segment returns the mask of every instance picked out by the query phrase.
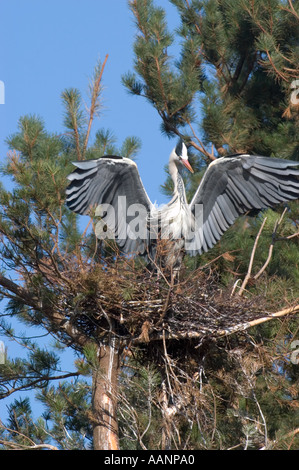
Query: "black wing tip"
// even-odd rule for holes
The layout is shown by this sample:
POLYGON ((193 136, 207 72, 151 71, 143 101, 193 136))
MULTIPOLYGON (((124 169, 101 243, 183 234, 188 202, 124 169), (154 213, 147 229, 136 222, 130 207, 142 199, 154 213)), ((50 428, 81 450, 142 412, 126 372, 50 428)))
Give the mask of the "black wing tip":
POLYGON ((89 166, 87 165, 91 165, 93 164, 96 168, 97 163, 103 159, 107 159, 122 160, 124 159, 124 157, 117 155, 104 155, 95 159, 90 159, 73 161, 72 160, 72 164, 78 168, 87 169, 91 169, 87 167, 89 166), (84 167, 87 166, 86 168, 84 167))
POLYGON ((276 157, 272 156, 260 155, 262 154, 248 153, 243 152, 241 153, 226 154, 223 158, 228 159, 238 157, 256 157, 266 159, 270 161, 273 161, 284 162, 287 164, 291 164, 295 166, 298 165, 299 167, 299 161, 283 158, 276 157))
POLYGON ((257 156, 255 155, 250 154, 243 152, 239 153, 236 153, 224 155, 224 158, 231 158, 241 156, 257 156))
POLYGON ((118 160, 123 159, 123 157, 118 155, 105 155, 99 158, 102 159, 114 159, 118 160))

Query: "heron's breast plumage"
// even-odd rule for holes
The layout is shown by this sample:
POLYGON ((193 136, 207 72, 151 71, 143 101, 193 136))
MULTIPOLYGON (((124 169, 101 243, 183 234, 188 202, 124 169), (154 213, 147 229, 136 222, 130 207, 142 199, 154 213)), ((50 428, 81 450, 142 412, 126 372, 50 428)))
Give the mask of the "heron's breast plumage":
POLYGON ((153 206, 153 207, 149 216, 149 223, 151 236, 158 238, 168 239, 172 240, 186 238, 193 226, 194 222, 194 217, 188 205, 182 202, 178 195, 168 204, 161 207, 153 206))

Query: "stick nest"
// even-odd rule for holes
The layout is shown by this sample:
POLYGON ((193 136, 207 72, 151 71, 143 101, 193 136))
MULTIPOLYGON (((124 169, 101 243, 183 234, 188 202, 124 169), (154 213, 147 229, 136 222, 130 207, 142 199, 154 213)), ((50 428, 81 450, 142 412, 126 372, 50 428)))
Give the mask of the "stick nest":
POLYGON ((216 275, 213 273, 205 274, 202 270, 191 273, 179 273, 183 281, 172 284, 166 276, 148 273, 145 269, 137 269, 129 264, 124 268, 112 266, 99 267, 81 281, 81 291, 71 299, 69 320, 74 327, 103 343, 112 333, 126 344, 140 344, 159 340, 163 338, 180 340, 185 339, 200 339, 209 336, 222 336, 260 317, 265 316, 262 299, 256 298, 250 300, 237 296, 231 296, 231 291, 221 289, 216 275))

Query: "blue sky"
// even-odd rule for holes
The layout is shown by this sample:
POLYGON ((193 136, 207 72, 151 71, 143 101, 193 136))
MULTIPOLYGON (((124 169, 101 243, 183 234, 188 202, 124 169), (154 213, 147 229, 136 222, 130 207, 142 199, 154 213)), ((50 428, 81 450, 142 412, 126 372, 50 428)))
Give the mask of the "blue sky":
MULTIPOLYGON (((144 185, 151 199, 160 203, 165 201, 165 197, 161 193, 159 187, 165 180, 164 167, 168 160, 169 153, 176 142, 171 141, 160 133, 160 120, 155 110, 143 98, 130 96, 121 83, 121 75, 133 69, 134 60, 132 48, 136 31, 133 16, 128 7, 126 0, 1 0, 0 9, 0 79, 5 85, 5 104, 0 104, 0 164, 5 160, 8 148, 4 140, 17 130, 18 118, 27 114, 34 114, 43 118, 47 131, 55 133, 63 133, 63 108, 61 102, 61 94, 64 89, 72 87, 78 88, 86 101, 89 80, 98 59, 104 60, 105 56, 109 55, 103 78, 103 109, 100 119, 95 122, 94 129, 102 127, 111 129, 117 137, 119 146, 127 136, 132 135, 139 137, 142 143, 142 149, 136 160, 144 185)), ((178 18, 175 8, 166 0, 156 0, 156 4, 165 7, 170 31, 178 25, 178 18)), ((10 357, 22 356, 25 352, 15 344, 4 339, 10 357)), ((11 401, 10 398, 1 403, 0 416, 3 420, 4 405, 11 401)), ((63 365, 72 369, 69 353, 63 365)), ((35 334, 45 333, 38 330, 35 334)), ((5 180, 5 185, 9 184, 9 180, 5 180)))
MULTIPOLYGON (((61 102, 61 93, 65 88, 74 87, 79 89, 87 101, 88 80, 98 59, 104 60, 106 54, 110 55, 104 73, 103 111, 101 117, 95 124, 94 129, 101 127, 112 129, 118 139, 119 145, 129 135, 135 135, 141 139, 142 149, 136 160, 146 189, 150 197, 158 202, 164 202, 164 197, 159 190, 159 186, 165 179, 164 166, 167 162, 169 154, 175 143, 160 133, 160 120, 155 110, 143 98, 130 96, 121 83, 121 75, 133 69, 133 53, 132 48, 136 31, 133 17, 126 0, 53 0, 49 1, 33 0, 1 0, 0 36, 1 41, 0 60, 0 79, 5 83, 5 104, 0 106, 0 162, 6 157, 7 148, 4 142, 8 135, 16 131, 19 117, 26 114, 36 114, 43 118, 48 131, 60 133, 63 129, 63 108, 61 102)), ((166 7, 169 29, 178 25, 178 16, 175 8, 166 0, 157 0, 156 4, 166 7)))

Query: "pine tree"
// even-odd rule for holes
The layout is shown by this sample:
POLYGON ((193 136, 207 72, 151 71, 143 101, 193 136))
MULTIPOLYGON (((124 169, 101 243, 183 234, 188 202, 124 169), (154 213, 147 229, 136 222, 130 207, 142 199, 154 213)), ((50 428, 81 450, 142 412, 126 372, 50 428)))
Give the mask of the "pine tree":
MULTIPOLYGON (((126 74, 122 80, 130 93, 146 98, 157 111, 161 119, 162 130, 170 137, 178 135, 188 142, 193 151, 192 164, 197 171, 194 176, 185 181, 190 199, 196 189, 208 162, 220 156, 243 152, 299 160, 299 150, 297 136, 299 132, 298 101, 292 91, 296 86, 299 74, 298 63, 298 16, 297 5, 293 2, 270 1, 266 3, 258 0, 250 3, 243 0, 233 1, 199 1, 171 0, 178 10, 180 21, 176 36, 168 31, 164 10, 150 1, 131 0, 129 5, 135 17, 138 33, 134 46, 135 60, 135 70, 126 74), (180 56, 173 57, 169 51, 178 37, 180 41, 180 56)), ((189 260, 192 266, 199 266, 226 251, 233 254, 221 259, 232 271, 243 274, 249 262, 251 240, 256 236, 260 223, 260 218, 250 217, 239 221, 224 236, 219 244, 199 260, 189 260), (249 248, 245 251, 239 249, 245 243, 244 237, 249 248)), ((294 287, 298 281, 297 270, 293 269, 287 259, 297 259, 297 242, 275 244, 274 255, 271 266, 274 274, 278 264, 285 267, 284 278, 293 279, 294 287)), ((290 204, 283 224, 281 236, 293 236, 297 231, 298 204, 290 204)), ((278 215, 269 210, 267 217, 268 234, 270 238, 278 215)), ((269 237, 259 251, 263 259, 256 260, 262 267, 268 250, 266 244, 271 245, 269 237)), ((169 177, 161 189, 166 195, 172 192, 172 182, 169 177)), ((232 282, 233 276, 226 274, 227 282, 232 282)))
MULTIPOLYGON (((135 44, 135 70, 125 75, 122 80, 130 93, 146 98, 157 111, 161 119, 162 129, 169 137, 179 135, 195 150, 192 164, 199 172, 185 184, 192 195, 197 187, 207 163, 219 156, 242 152, 259 154, 299 160, 298 133, 299 129, 298 102, 292 93, 299 77, 298 60, 298 5, 294 2, 268 1, 222 1, 214 0, 200 1, 170 0, 178 9, 181 22, 176 36, 168 32, 164 9, 155 6, 153 1, 131 0, 130 5, 139 31, 135 44), (180 57, 173 58, 169 51, 178 35, 181 46, 180 57)), ((250 281, 250 292, 259 296, 275 309, 283 298, 298 304, 298 203, 288 205, 287 213, 282 209, 239 219, 235 225, 209 253, 199 258, 185 261, 191 270, 199 266, 212 266, 221 285, 235 289, 241 277, 246 275, 242 288, 250 281), (254 274, 247 271, 259 228, 263 229, 254 258, 254 274)), ((295 428, 295 424, 286 408, 274 420, 269 408, 280 398, 267 387, 267 379, 287 384, 269 370, 264 378, 257 381, 254 374, 250 377, 243 357, 239 357, 241 372, 240 396, 249 394, 254 407, 261 411, 260 398, 269 415, 265 419, 263 435, 268 443, 267 426, 269 420, 273 432, 280 432, 279 420, 295 428), (247 388, 252 384, 252 392, 247 388)), ((245 446, 254 446, 255 431, 251 430, 250 417, 245 418, 248 408, 248 400, 239 398, 230 419, 246 437, 245 446)), ((290 321, 276 338, 278 343, 284 343, 287 351, 296 330, 296 322, 290 321)), ((263 329, 264 353, 277 349, 273 337, 277 332, 277 324, 263 329)), ((167 194, 172 193, 171 181, 169 178, 161 189, 167 194)), ((224 420, 222 439, 231 432, 232 427, 224 420)), ((223 374, 224 368, 213 365, 211 375, 223 374)), ((236 380, 230 372, 226 381, 230 388, 236 380)), ((298 374, 292 368, 292 385, 298 381, 298 374)), ((225 355, 230 356, 230 348, 225 347, 225 355)), ((219 384, 213 383, 214 391, 219 390, 219 384)), ((219 395, 223 396, 224 390, 221 385, 219 395)), ((219 414, 227 417, 228 410, 219 414)), ((227 448, 233 444, 226 439, 227 448)), ((260 341, 260 331, 256 332, 260 341)), ((288 433, 281 430, 281 435, 288 433)))
POLYGON ((298 77, 298 13, 293 2, 286 3, 275 0, 266 3, 258 0, 250 3, 243 1, 199 1, 171 0, 180 14, 181 24, 177 33, 181 42, 181 57, 172 57, 167 53, 175 38, 168 30, 164 10, 150 1, 131 0, 130 5, 135 17, 139 33, 134 45, 135 61, 135 72, 130 72, 123 77, 124 84, 132 94, 145 97, 155 108, 162 120, 162 129, 169 135, 180 135, 204 157, 212 159, 216 156, 234 152, 249 152, 298 158, 298 143, 295 137, 298 132, 298 114, 297 101, 290 103, 291 89, 298 77))
MULTIPOLYGON (((116 379, 106 376, 109 364, 109 345, 99 340, 100 332, 96 332, 97 324, 88 314, 99 315, 93 295, 99 286, 98 282, 105 269, 100 263, 101 249, 95 245, 94 239, 87 227, 83 231, 79 226, 77 217, 65 207, 66 176, 72 171, 71 161, 87 158, 97 158, 108 152, 119 153, 129 158, 134 156, 139 148, 139 140, 128 136, 120 149, 115 146, 115 138, 111 132, 103 130, 97 132, 93 143, 89 145, 91 125, 98 110, 102 76, 107 57, 104 62, 97 65, 92 79, 90 108, 86 116, 83 109, 80 91, 73 89, 65 90, 61 95, 65 108, 65 125, 67 132, 60 135, 48 134, 40 117, 32 116, 20 117, 18 131, 8 139, 10 150, 6 163, 2 168, 2 173, 12 178, 13 186, 10 191, 1 186, 0 200, 1 206, 0 228, 1 252, 0 293, 2 299, 7 299, 6 313, 1 320, 1 329, 9 338, 17 340, 28 353, 26 359, 7 360, 1 366, 1 398, 9 397, 12 393, 27 390, 40 390, 39 398, 47 408, 47 419, 43 418, 38 423, 34 422, 27 401, 17 401, 10 406, 9 413, 15 417, 13 424, 3 425, 3 446, 25 448, 49 446, 49 439, 57 443, 58 448, 84 448, 93 435, 94 447, 109 447, 110 443, 103 444, 100 439, 117 439, 114 411, 102 409, 104 397, 114 407, 108 389, 116 379), (59 347, 70 347, 80 356, 72 372, 62 373, 59 354, 39 345, 25 334, 18 338, 9 322, 5 320, 5 316, 16 318, 28 327, 39 327, 48 335, 52 335, 57 339, 59 347), (92 376, 92 394, 90 385, 77 378, 86 375, 92 376), (106 430, 107 436, 97 436, 98 428, 106 430), (108 420, 112 427, 103 426, 108 420), (51 385, 59 382, 59 386, 51 385)), ((105 287, 113 291, 113 280, 102 277, 105 287)))
MULTIPOLYGON (((90 89, 90 107, 86 115, 79 90, 69 89, 61 93, 65 109, 65 133, 49 134, 40 118, 33 116, 20 117, 18 131, 8 139, 11 150, 1 172, 14 182, 11 190, 0 187, 0 296, 7 301, 0 326, 6 336, 17 341, 27 351, 22 359, 7 359, 0 367, 0 398, 12 396, 16 392, 34 390, 46 410, 40 418, 34 417, 29 399, 18 398, 8 407, 8 420, 0 424, 0 445, 5 449, 51 448, 66 449, 227 449, 298 448, 298 364, 290 359, 298 323, 294 314, 298 311, 298 204, 239 219, 213 250, 200 258, 186 259, 181 272, 181 282, 175 286, 146 272, 140 260, 123 260, 116 255, 113 245, 94 239, 92 217, 83 228, 80 219, 65 207, 66 175, 72 170, 71 161, 100 157, 111 152, 133 158, 141 147, 138 139, 129 136, 119 149, 113 132, 99 129, 91 143, 91 129, 98 110, 105 61, 96 66, 90 89), (28 328, 37 327, 55 339, 55 344, 45 346, 26 335, 17 335, 8 321, 12 317, 28 328), (60 362, 60 349, 72 348, 76 358, 72 371, 63 372, 60 362)), ((121 79, 131 93, 145 98, 158 112, 162 132, 170 137, 180 135, 192 148, 196 175, 186 182, 189 194, 197 187, 207 162, 233 152, 259 153, 298 160, 298 105, 293 93, 298 75, 298 8, 295 2, 270 1, 171 0, 180 17, 180 28, 172 34, 168 30, 165 11, 151 0, 131 0, 129 4, 136 22, 137 34, 134 47, 135 69, 121 79), (177 38, 180 42, 180 55, 174 58, 169 52, 177 38)), ((169 194, 170 182, 167 178, 162 190, 169 194)))

